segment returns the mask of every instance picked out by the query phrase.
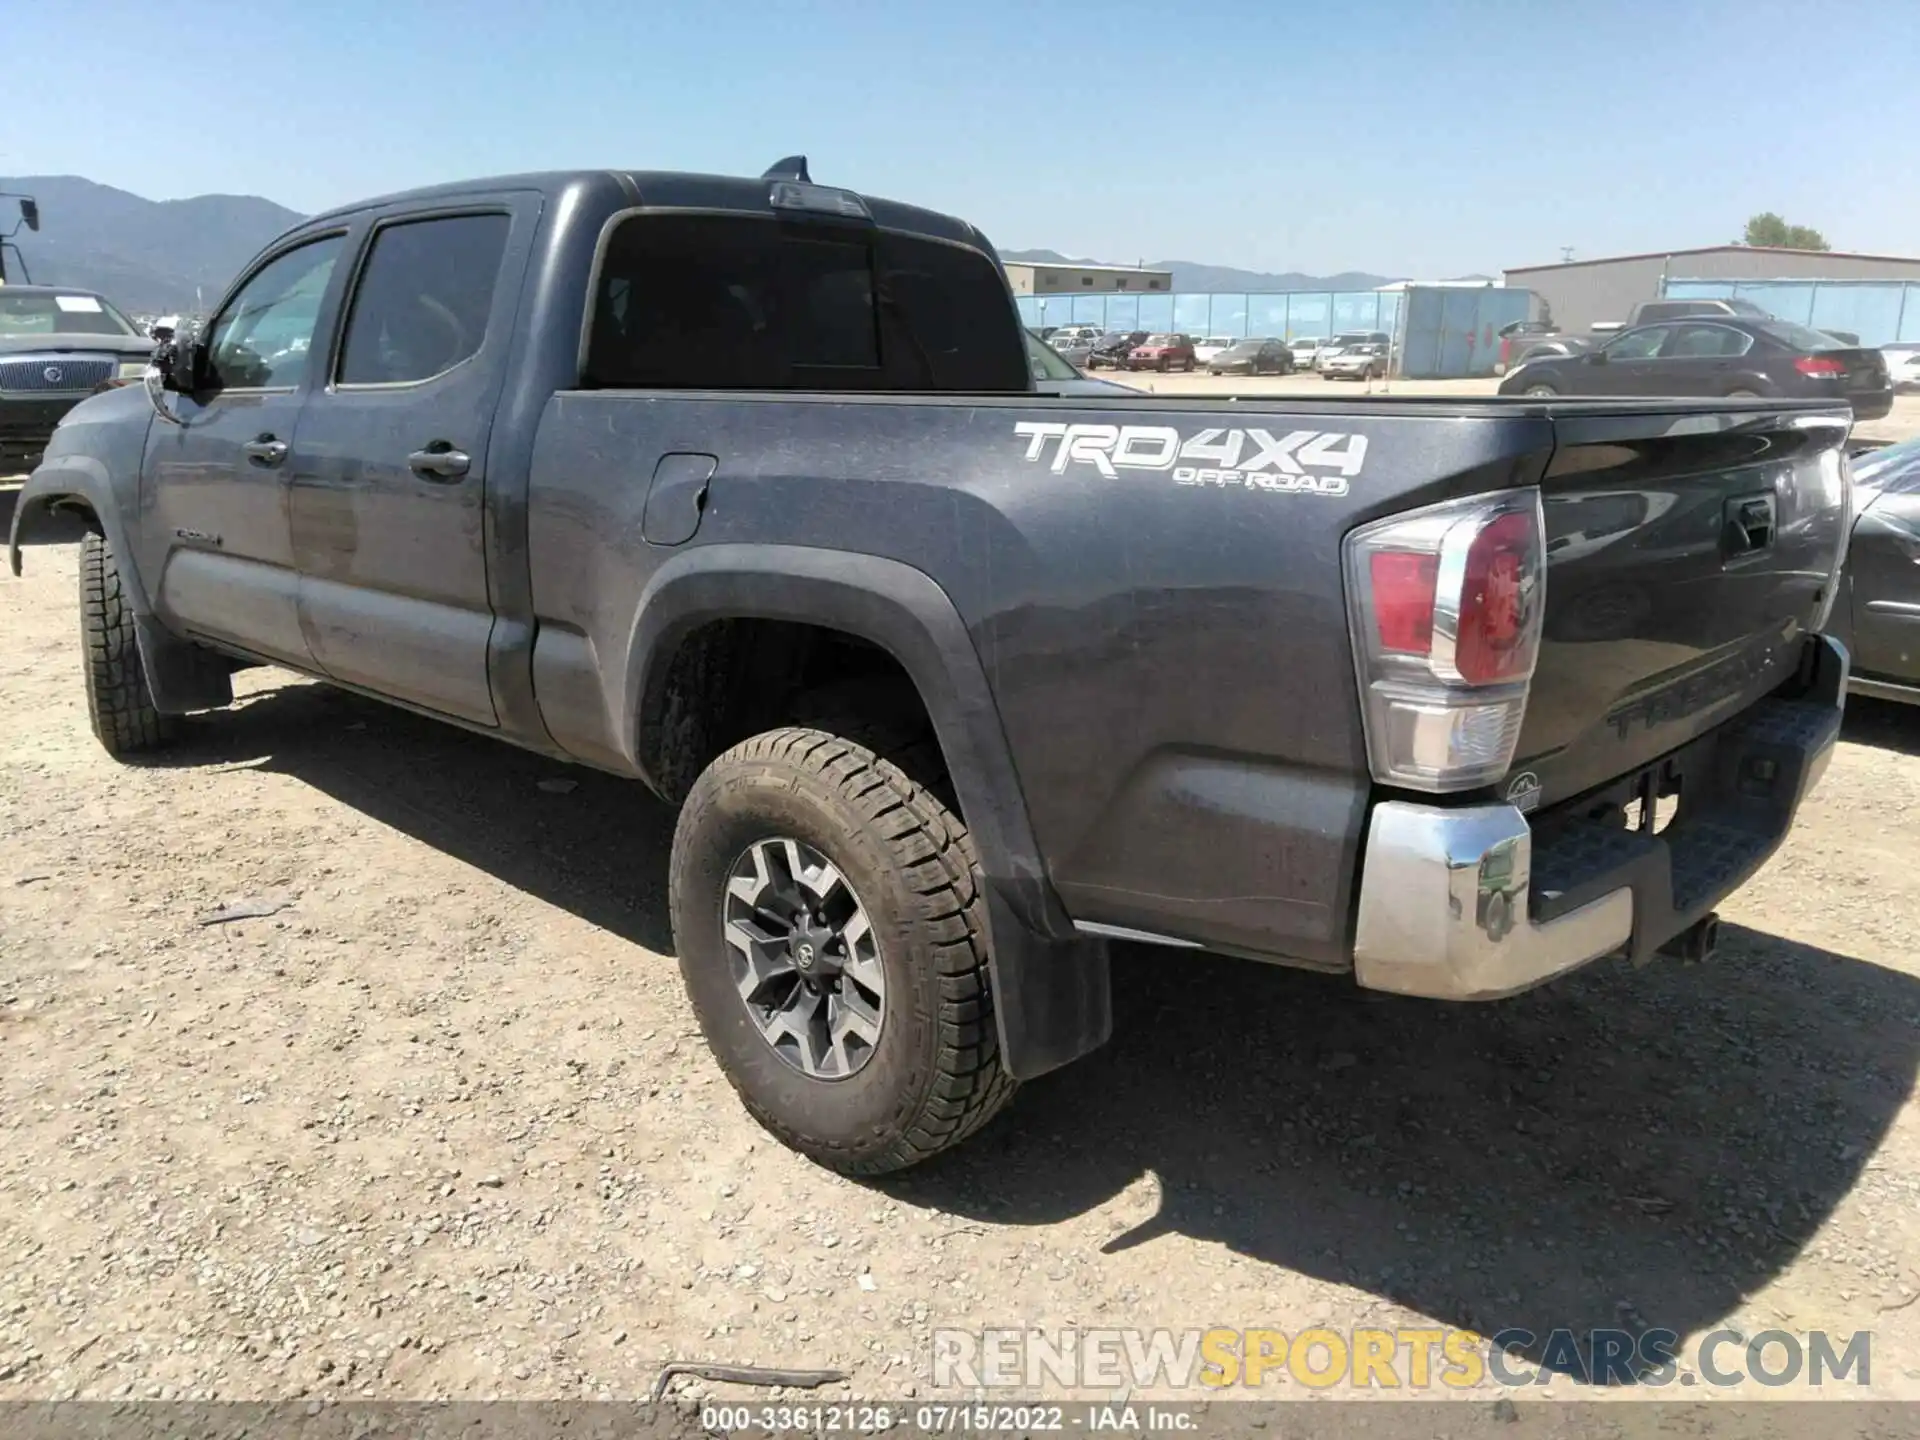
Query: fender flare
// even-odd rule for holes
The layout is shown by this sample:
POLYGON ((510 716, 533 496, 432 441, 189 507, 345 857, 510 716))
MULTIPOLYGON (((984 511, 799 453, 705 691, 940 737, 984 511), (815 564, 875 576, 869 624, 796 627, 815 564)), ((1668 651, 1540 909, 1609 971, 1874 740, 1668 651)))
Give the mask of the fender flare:
POLYGON ((150 613, 144 590, 127 561, 130 551, 126 542, 111 478, 99 462, 83 455, 70 455, 42 465, 32 473, 16 500, 9 536, 9 566, 15 578, 22 574, 21 540, 37 522, 47 520, 64 500, 81 500, 91 510, 121 561, 123 587, 137 616, 150 613))
POLYGON ((926 573, 893 559, 809 547, 718 543, 676 555, 655 573, 642 594, 630 636, 624 677, 623 742, 648 782, 641 749, 642 721, 682 640, 702 625, 725 619, 773 619, 821 625, 873 642, 897 660, 915 685, 933 723, 979 857, 988 901, 990 965, 1003 1063, 1017 1079, 1045 1073, 1105 1043, 1112 1023, 1107 942, 1076 932, 1046 873, 993 695, 967 627, 946 592, 926 573))
POLYGON ((96 459, 72 453, 36 468, 16 499, 8 541, 9 566, 15 578, 22 574, 21 540, 37 525, 52 516, 63 501, 83 501, 112 547, 124 600, 133 613, 136 639, 156 709, 165 714, 183 714, 230 704, 233 698, 230 673, 202 649, 169 633, 155 614, 135 563, 111 475, 96 459))

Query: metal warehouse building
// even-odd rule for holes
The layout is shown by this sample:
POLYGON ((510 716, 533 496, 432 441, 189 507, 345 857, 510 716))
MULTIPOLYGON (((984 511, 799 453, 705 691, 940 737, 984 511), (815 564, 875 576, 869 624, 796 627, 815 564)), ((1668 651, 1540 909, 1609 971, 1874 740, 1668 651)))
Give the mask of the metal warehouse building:
POLYGON ((1172 272, 1132 267, 1008 261, 1003 265, 1010 285, 1016 295, 1058 295, 1147 292, 1169 293, 1172 288, 1172 272))
POLYGON ((1533 290, 1550 308, 1553 319, 1564 332, 1584 331, 1595 322, 1624 321, 1636 302, 1659 298, 1671 284, 1682 281, 1801 280, 1920 282, 1920 259, 1773 248, 1726 245, 1507 269, 1504 274, 1505 285, 1533 290))

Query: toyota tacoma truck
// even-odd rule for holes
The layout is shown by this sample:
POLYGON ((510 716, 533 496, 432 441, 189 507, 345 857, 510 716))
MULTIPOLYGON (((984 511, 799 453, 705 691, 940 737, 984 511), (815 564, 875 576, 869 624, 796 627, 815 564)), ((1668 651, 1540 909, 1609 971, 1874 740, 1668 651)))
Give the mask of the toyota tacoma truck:
POLYGON ((1711 948, 1714 907, 1776 849, 1837 740, 1847 653, 1823 634, 1849 529, 1846 407, 1807 402, 1222 399, 1037 394, 1013 297, 987 238, 963 221, 813 182, 797 157, 754 179, 622 172, 525 176, 420 190, 306 220, 249 264, 202 332, 163 339, 144 382, 85 400, 60 425, 18 504, 10 560, 51 511, 79 516, 82 668, 94 733, 116 757, 165 746, 186 714, 229 704, 236 668, 270 663, 643 785, 678 809, 667 891, 680 970, 707 1040, 749 1111, 784 1142, 847 1173, 894 1171, 967 1138, 1028 1079, 1094 1050, 1111 1032, 1109 946, 1131 940, 1330 971, 1359 986, 1448 1002, 1506 997, 1599 959, 1711 948))

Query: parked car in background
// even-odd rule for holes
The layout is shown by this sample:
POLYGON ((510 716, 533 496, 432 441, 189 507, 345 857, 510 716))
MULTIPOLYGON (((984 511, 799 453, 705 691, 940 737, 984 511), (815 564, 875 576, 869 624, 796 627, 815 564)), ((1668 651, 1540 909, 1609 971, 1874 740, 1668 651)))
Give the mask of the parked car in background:
POLYGON ((1103 327, 1091 324, 1072 324, 1053 328, 1042 335, 1050 344, 1063 340, 1093 342, 1103 333, 1103 327))
POLYGON ((1325 346, 1321 347, 1316 358, 1315 367, 1324 375, 1328 362, 1348 348, 1356 345, 1373 344, 1388 345, 1392 337, 1385 332, 1376 331, 1360 332, 1338 332, 1325 346))
POLYGON ((1293 357, 1293 362, 1295 370, 1311 370, 1315 368, 1319 351, 1330 342, 1323 337, 1298 337, 1289 341, 1288 345, 1293 357))
POLYGON ((1624 327, 1629 329, 1644 325, 1692 317, 1723 316, 1763 319, 1776 318, 1768 311, 1753 302, 1737 298, 1724 299, 1704 298, 1700 299, 1659 299, 1640 302, 1630 311, 1624 327))
POLYGON ((1284 375, 1294 371, 1294 353, 1283 341, 1270 338, 1253 338, 1237 341, 1215 354, 1206 363, 1210 374, 1284 375))
POLYGON ((1111 331, 1106 333, 1093 344, 1085 367, 1090 370, 1103 367, 1123 368, 1131 351, 1147 339, 1150 332, 1136 330, 1127 332, 1111 331))
POLYGON ((1129 352, 1125 367, 1130 370, 1152 369, 1164 372, 1175 369, 1191 371, 1196 367, 1195 349, 1192 337, 1182 333, 1162 333, 1149 335, 1144 341, 1129 352))
POLYGON ((1908 393, 1920 389, 1920 345, 1881 347, 1881 354, 1887 365, 1891 382, 1897 393, 1908 393))
POLYGON ((1091 378, 1083 374, 1057 349, 1029 332, 1027 350, 1037 392, 1052 395, 1119 395, 1138 396, 1140 392, 1115 382, 1091 378))
POLYGON ((1498 393, 1542 397, 1579 395, 1770 397, 1844 400, 1852 405, 1856 420, 1884 417, 1892 406, 1892 387, 1879 351, 1842 345, 1830 335, 1782 320, 1726 316, 1643 326, 1621 332, 1599 347, 1581 355, 1530 360, 1505 376, 1498 393))
POLYGON ((1088 362, 1096 338, 1080 334, 1057 333, 1046 343, 1057 353, 1076 368, 1085 366, 1088 362))
POLYGON ((1218 355, 1238 342, 1240 337, 1226 336, 1211 336, 1196 340, 1195 346, 1195 358, 1201 364, 1208 364, 1218 355))
POLYGON ((1920 556, 1920 438, 1878 449, 1854 464, 1856 522, 1831 630, 1852 653, 1851 692, 1920 705, 1920 556))
POLYGON ((1494 369, 1496 374, 1503 374, 1539 341, 1558 334, 1557 328, 1552 322, 1544 320, 1520 320, 1507 325, 1498 330, 1499 348, 1494 369))
POLYGON ((135 324, 99 294, 74 288, 7 284, 0 288, 0 477, 30 470, 38 461, 59 421, 76 405, 105 383, 143 375, 154 346, 135 324))
POLYGON ((1386 378, 1388 363, 1388 345, 1382 342, 1370 341, 1344 347, 1339 353, 1326 360, 1320 367, 1322 375, 1328 379, 1363 379, 1386 378))
POLYGON ((1510 370, 1535 359, 1574 356, 1590 351, 1609 338, 1604 334, 1575 335, 1571 334, 1555 334, 1545 337, 1523 338, 1516 343, 1514 357, 1506 369, 1510 370))

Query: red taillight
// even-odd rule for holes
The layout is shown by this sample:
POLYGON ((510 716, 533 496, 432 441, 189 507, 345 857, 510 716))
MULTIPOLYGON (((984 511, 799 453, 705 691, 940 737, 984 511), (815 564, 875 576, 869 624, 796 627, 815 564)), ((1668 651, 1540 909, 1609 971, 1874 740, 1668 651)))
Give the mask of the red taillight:
POLYGON ((1512 337, 1502 337, 1500 341, 1498 356, 1499 363, 1503 366, 1508 365, 1512 347, 1512 337))
POLYGON ((1810 377, 1835 378, 1846 374, 1846 367, 1843 362, 1833 358, 1819 355, 1804 355, 1795 358, 1792 363, 1797 372, 1810 377))
POLYGON ((1467 552, 1453 665, 1465 682, 1476 685, 1495 684, 1524 676, 1532 666, 1531 646, 1520 643, 1527 638, 1525 581, 1534 560, 1535 531, 1532 515, 1508 511, 1481 530, 1467 552))
POLYGON ((1383 550, 1369 554, 1375 623, 1382 650, 1426 656, 1431 647, 1435 589, 1439 560, 1438 554, 1383 550))
POLYGON ((1439 504, 1362 526, 1345 539, 1345 567, 1371 772, 1381 783, 1445 793, 1497 782, 1513 761, 1540 642, 1544 610, 1546 545, 1539 492, 1522 488, 1439 504))

